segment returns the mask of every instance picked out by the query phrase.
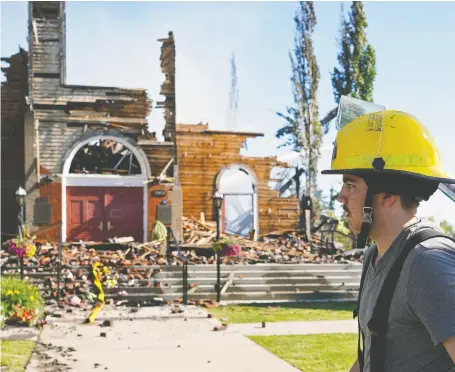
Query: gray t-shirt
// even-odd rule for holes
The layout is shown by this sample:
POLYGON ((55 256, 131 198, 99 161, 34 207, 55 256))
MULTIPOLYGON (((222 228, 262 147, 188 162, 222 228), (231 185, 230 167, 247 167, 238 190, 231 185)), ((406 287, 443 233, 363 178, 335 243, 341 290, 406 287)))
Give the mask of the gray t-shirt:
MULTIPOLYGON (((455 370, 454 365, 442 342, 455 334, 455 243, 446 238, 431 238, 416 246, 410 253, 404 264, 391 304, 387 334, 387 348, 384 372, 446 372, 455 370)), ((367 324, 371 317, 380 291, 390 269, 410 235, 421 228, 434 228, 434 226, 419 220, 403 230, 376 265, 371 262, 366 275, 361 300, 359 318, 361 327, 365 337, 364 372, 370 372, 370 356, 371 336, 367 324)), ((375 244, 365 252, 365 259, 376 251, 375 244)))

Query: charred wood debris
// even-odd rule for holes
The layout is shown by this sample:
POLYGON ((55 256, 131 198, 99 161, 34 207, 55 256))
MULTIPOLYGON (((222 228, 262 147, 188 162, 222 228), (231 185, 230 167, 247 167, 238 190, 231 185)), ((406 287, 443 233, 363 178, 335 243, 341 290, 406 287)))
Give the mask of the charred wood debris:
MULTIPOLYGON (((181 266, 183 262, 176 249, 167 254, 166 242, 156 241, 138 243, 131 237, 114 238, 106 242, 78 242, 64 243, 62 249, 60 298, 62 298, 61 306, 68 305, 84 309, 96 303, 96 297, 90 272, 94 262, 101 261, 109 270, 102 284, 108 288, 117 288, 122 291, 134 287, 143 287, 156 288, 159 281, 153 281, 154 276, 162 271, 162 267, 169 265, 174 266, 181 266)), ((294 231, 271 232, 255 241, 228 234, 222 234, 222 238, 228 238, 240 247, 240 256, 223 257, 223 263, 229 265, 249 265, 261 263, 277 263, 282 264, 311 263, 322 264, 326 263, 343 264, 354 262, 361 262, 362 258, 359 254, 347 256, 342 254, 342 250, 333 250, 330 254, 324 251, 323 244, 315 234, 309 243, 294 231)), ((180 246, 182 252, 189 265, 216 265, 216 258, 211 247, 216 239, 216 227, 214 223, 199 220, 193 217, 189 218, 183 217, 183 231, 184 241, 180 246)), ((58 245, 47 242, 37 242, 37 251, 35 257, 25 259, 25 277, 36 283, 50 302, 56 304, 57 292, 57 275, 58 245)), ((9 255, 3 247, 0 253, 2 275, 18 275, 20 265, 18 257, 9 255)), ((190 302, 208 307, 214 306, 213 300, 190 302)), ((118 301, 113 304, 121 305, 128 301, 118 301)))

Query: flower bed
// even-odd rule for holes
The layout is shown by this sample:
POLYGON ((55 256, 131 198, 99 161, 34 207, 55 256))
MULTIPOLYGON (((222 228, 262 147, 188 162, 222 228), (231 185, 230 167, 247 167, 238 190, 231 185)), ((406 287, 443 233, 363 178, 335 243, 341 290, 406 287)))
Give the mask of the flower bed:
POLYGON ((44 301, 37 287, 29 282, 20 279, 16 277, 2 276, 1 279, 1 304, 0 308, 2 328, 5 323, 10 324, 27 325, 32 326, 36 324, 38 320, 44 316, 44 301))

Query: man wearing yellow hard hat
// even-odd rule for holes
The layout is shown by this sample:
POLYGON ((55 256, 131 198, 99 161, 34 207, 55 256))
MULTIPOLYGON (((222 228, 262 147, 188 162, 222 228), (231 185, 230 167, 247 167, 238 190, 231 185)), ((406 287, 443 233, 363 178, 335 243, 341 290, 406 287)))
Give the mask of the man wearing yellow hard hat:
POLYGON ((358 358, 350 372, 437 372, 455 371, 455 241, 447 236, 440 230, 416 216, 419 203, 430 198, 438 188, 439 183, 455 183, 455 179, 444 171, 441 164, 439 150, 427 129, 414 117, 404 112, 388 110, 381 106, 349 97, 341 97, 338 113, 338 131, 332 156, 331 169, 322 171, 323 174, 343 174, 343 185, 338 198, 347 214, 351 230, 358 234, 357 248, 365 248, 363 269, 357 309, 353 312, 359 323, 358 358), (375 242, 370 248, 366 247, 368 237, 375 242))

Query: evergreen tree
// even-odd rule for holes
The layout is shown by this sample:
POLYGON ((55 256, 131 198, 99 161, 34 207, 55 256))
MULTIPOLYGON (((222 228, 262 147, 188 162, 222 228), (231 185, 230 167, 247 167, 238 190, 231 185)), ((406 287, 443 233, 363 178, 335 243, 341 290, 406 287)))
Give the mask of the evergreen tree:
MULTIPOLYGON (((341 5, 340 50, 337 58, 339 66, 335 67, 331 75, 334 97, 337 106, 342 95, 350 96, 372 102, 373 98, 374 81, 376 76, 376 57, 374 48, 367 42, 366 31, 367 25, 366 15, 363 8, 363 3, 359 1, 354 1, 351 6, 348 19, 345 18, 343 4, 341 5)), ((337 115, 337 108, 333 108, 320 122, 324 129, 324 134, 328 132, 330 123, 337 115)))
POLYGON ((335 202, 338 196, 338 194, 334 188, 335 187, 331 186, 330 190, 328 206, 328 210, 332 212, 335 212, 335 202))
MULTIPOLYGON (((290 146, 295 151, 304 155, 303 164, 306 181, 306 194, 314 196, 317 189, 317 163, 320 156, 320 149, 322 141, 322 131, 318 116, 317 92, 320 76, 319 69, 313 47, 313 33, 317 22, 312 1, 300 2, 294 18, 295 25, 294 48, 293 53, 289 55, 291 63, 293 94, 294 102, 292 107, 286 107, 287 114, 276 113, 287 122, 276 134, 277 138, 287 137, 287 141, 279 147, 290 146)), ((297 190, 297 195, 300 199, 300 190, 297 190)))

